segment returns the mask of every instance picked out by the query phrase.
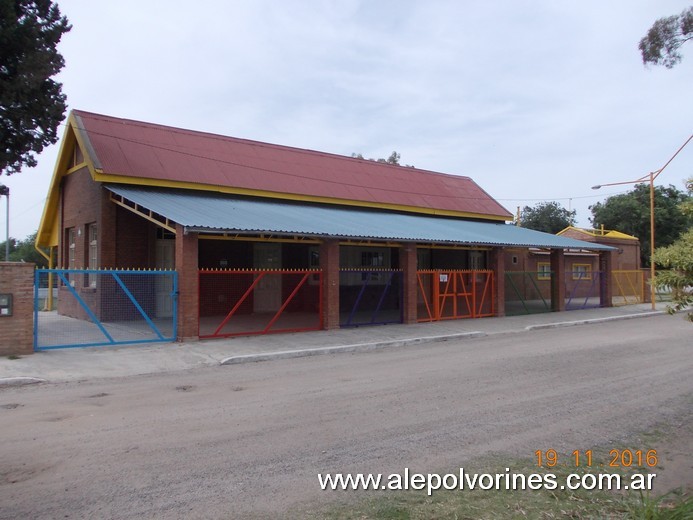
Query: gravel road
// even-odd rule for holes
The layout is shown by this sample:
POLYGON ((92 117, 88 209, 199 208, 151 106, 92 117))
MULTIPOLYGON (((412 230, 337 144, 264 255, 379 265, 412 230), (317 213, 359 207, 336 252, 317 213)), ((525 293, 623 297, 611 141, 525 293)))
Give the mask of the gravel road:
MULTIPOLYGON (((318 489, 317 472, 402 472, 404 468, 425 473, 458 468, 478 456, 493 452, 530 457, 537 449, 575 450, 607 445, 618 448, 638 433, 664 423, 677 427, 691 425, 693 405, 693 326, 678 317, 663 316, 403 348, 370 353, 329 356, 194 370, 160 375, 0 389, 0 518, 205 518, 282 517, 290 507, 294 512, 331 501, 337 494, 318 489)), ((690 468, 691 437, 677 442, 690 468)))

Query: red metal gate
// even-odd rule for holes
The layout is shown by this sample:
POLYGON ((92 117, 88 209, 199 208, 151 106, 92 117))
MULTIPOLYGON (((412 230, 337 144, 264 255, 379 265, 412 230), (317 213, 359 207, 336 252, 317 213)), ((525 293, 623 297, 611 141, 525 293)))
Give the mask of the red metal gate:
POLYGON ((418 321, 436 321, 448 319, 477 318, 495 315, 494 272, 489 270, 423 270, 417 272, 418 284, 417 311, 418 321))
POLYGON ((250 270, 200 270, 200 296, 199 317, 201 338, 227 337, 231 336, 321 330, 323 325, 322 272, 317 270, 267 270, 254 269, 250 270))

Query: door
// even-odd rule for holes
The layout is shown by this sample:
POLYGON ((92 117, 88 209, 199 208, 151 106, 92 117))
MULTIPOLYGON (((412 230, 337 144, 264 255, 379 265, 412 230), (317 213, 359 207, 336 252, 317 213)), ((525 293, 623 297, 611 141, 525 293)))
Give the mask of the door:
MULTIPOLYGON (((167 318, 172 317, 173 311, 173 276, 158 275, 155 279, 156 309, 156 317, 161 318, 167 318)), ((173 270, 175 267, 175 240, 167 239, 157 239, 155 255, 156 268, 160 270, 173 270)))
MULTIPOLYGON (((256 286, 254 293, 254 312, 276 312, 281 307, 282 301, 282 275, 279 273, 266 273, 256 286)), ((282 263, 282 243, 254 243, 254 267, 257 269, 281 269, 282 263)))
POLYGON ((482 251, 477 251, 471 250, 473 251, 469 251, 469 269, 476 270, 481 270, 486 268, 485 263, 485 253, 482 251))

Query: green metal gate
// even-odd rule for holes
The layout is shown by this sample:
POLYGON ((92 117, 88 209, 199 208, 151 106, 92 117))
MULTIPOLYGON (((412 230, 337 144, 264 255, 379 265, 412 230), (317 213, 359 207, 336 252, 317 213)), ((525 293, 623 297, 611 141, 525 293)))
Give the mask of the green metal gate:
POLYGON ((507 316, 551 312, 552 308, 551 301, 551 273, 547 272, 527 271, 506 271, 505 276, 505 312, 507 316))

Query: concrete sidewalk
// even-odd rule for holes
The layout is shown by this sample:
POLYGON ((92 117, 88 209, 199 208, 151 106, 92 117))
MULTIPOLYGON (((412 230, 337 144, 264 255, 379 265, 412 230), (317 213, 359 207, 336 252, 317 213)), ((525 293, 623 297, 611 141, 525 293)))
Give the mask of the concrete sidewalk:
POLYGON ((149 344, 138 346, 72 348, 39 352, 19 359, 0 358, 0 386, 20 385, 46 381, 55 382, 138 375, 185 370, 206 366, 214 366, 348 352, 368 351, 383 348, 395 348, 425 343, 498 334, 519 333, 535 329, 570 326, 607 321, 647 317, 664 313, 664 304, 658 304, 657 311, 653 312, 649 303, 629 306, 498 318, 488 318, 469 320, 456 320, 410 325, 390 325, 288 334, 242 337, 185 343, 149 344))

